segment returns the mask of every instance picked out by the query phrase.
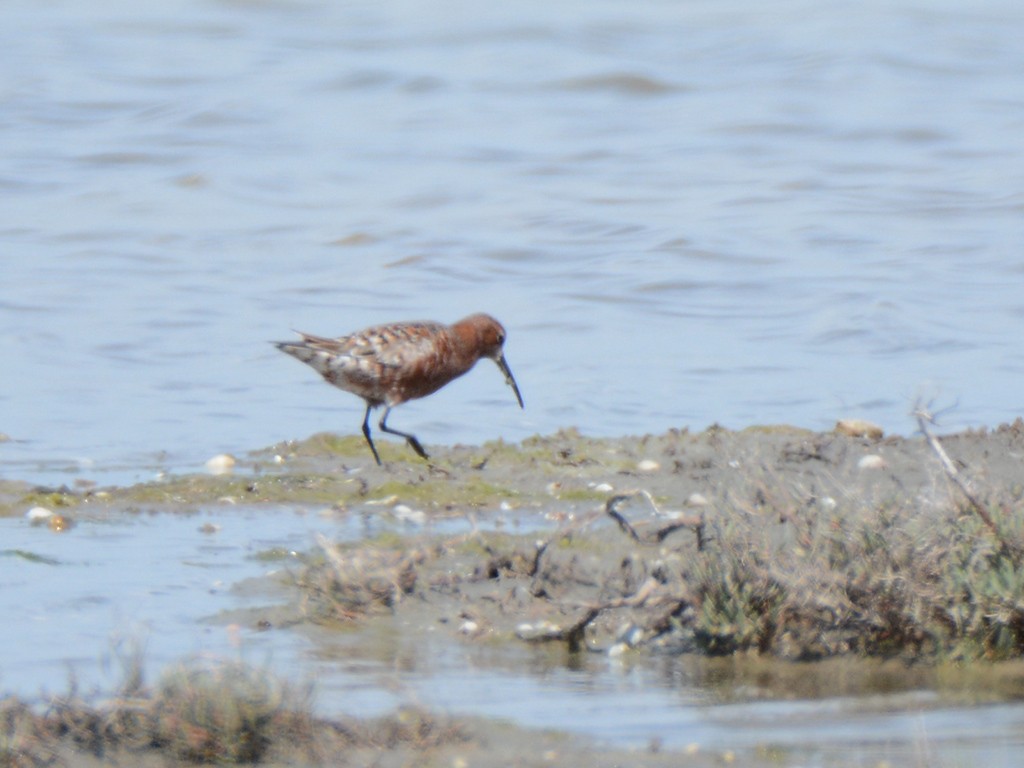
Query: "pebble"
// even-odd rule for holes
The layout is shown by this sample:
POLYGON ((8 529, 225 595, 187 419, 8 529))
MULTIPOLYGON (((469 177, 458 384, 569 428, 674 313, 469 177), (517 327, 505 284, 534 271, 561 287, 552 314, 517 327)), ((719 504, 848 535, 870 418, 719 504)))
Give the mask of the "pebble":
POLYGON ((219 454, 206 461, 205 466, 208 472, 214 475, 226 474, 232 472, 236 462, 235 458, 229 454, 219 454))
POLYGON ((644 640, 644 629, 631 623, 621 629, 617 638, 618 642, 629 647, 636 647, 644 640))
POLYGON ((870 454, 862 457, 858 462, 858 469, 884 469, 887 465, 883 457, 876 454, 870 454))
POLYGON ((615 658, 624 655, 630 648, 629 644, 624 642, 614 643, 608 650, 607 655, 611 658, 615 658))
POLYGON ((399 497, 394 494, 383 498, 370 500, 365 502, 365 505, 370 506, 393 506, 399 502, 399 497))
POLYGON ((593 490, 600 493, 607 493, 611 492, 615 489, 610 483, 605 482, 593 486, 593 490))
POLYGON ((392 512, 399 521, 417 525, 423 525, 426 521, 426 515, 424 511, 420 510, 415 510, 404 504, 398 504, 393 507, 392 512))
POLYGON ((651 459, 645 459, 638 462, 637 467, 638 471, 646 473, 650 473, 658 471, 660 469, 660 465, 658 462, 651 459))
POLYGON ((837 422, 834 431, 838 433, 854 437, 865 437, 874 440, 880 440, 884 434, 883 429, 878 425, 868 421, 860 419, 842 419, 837 422))
POLYGON ((522 623, 517 626, 515 632, 519 638, 527 641, 541 639, 557 634, 561 631, 558 626, 547 620, 541 620, 535 624, 527 623, 522 623))
POLYGON ((33 524, 41 524, 55 515, 52 511, 44 507, 37 506, 30 509, 26 514, 26 518, 33 524))
POLYGON ((706 507, 709 503, 706 497, 699 493, 694 492, 687 498, 686 505, 692 507, 706 507))

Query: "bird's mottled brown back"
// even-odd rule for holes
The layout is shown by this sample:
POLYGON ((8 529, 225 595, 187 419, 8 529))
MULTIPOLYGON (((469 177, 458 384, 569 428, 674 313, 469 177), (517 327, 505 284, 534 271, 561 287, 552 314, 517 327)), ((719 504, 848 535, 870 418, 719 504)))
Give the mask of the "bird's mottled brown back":
POLYGON ((301 342, 278 344, 279 348, 313 367, 331 384, 357 395, 373 405, 394 405, 431 394, 470 369, 479 357, 478 351, 461 336, 456 336, 448 326, 433 322, 410 322, 375 326, 347 336, 330 339, 303 333, 301 342))

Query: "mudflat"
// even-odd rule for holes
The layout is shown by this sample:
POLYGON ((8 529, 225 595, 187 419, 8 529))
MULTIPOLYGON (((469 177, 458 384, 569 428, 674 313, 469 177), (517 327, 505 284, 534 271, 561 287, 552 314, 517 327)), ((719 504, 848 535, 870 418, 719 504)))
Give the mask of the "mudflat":
MULTIPOLYGON (((0 482, 0 514, 24 514, 29 507, 44 507, 71 521, 85 509, 185 512, 218 504, 297 504, 338 515, 386 515, 409 521, 463 520, 455 532, 440 533, 428 524, 409 533, 342 542, 320 540, 290 585, 292 602, 238 618, 262 629, 371 636, 389 625, 462 643, 489 643, 493 648, 543 645, 570 660, 578 654, 674 654, 819 666, 856 658, 923 668, 966 663, 1009 696, 1021 692, 1020 673, 991 675, 992 662, 1015 662, 1024 650, 1024 422, 933 438, 886 436, 864 426, 820 433, 779 425, 598 439, 569 430, 516 443, 431 448, 428 463, 399 443, 378 443, 383 466, 376 467, 361 436, 316 435, 304 441, 283 443, 237 458, 233 473, 184 475, 123 488, 40 488, 14 480, 0 482)), ((160 717, 190 718, 160 690, 132 691, 136 725, 85 745, 79 732, 8 702, 8 733, 0 748, 5 764, 95 765, 119 761, 221 759, 229 753, 274 764, 655 765, 716 763, 736 756, 613 750, 554 733, 538 734, 483 720, 446 720, 419 713, 410 728, 408 712, 370 725, 295 718, 302 703, 282 701, 262 722, 268 733, 258 754, 207 744, 208 751, 192 754, 179 742, 158 738, 160 717)), ((191 723, 199 744, 212 725, 191 723)), ((96 722, 114 717, 108 703, 96 722)))

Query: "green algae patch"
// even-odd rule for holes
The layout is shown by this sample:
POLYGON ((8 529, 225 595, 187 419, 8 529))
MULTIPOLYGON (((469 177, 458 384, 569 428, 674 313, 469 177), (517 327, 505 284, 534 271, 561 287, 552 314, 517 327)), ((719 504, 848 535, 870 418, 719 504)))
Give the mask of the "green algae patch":
POLYGON ((324 456, 360 456, 368 453, 369 449, 362 435, 341 435, 333 433, 318 433, 302 441, 291 441, 273 446, 266 451, 276 455, 309 457, 324 456))
POLYGON ((39 489, 30 492, 21 497, 12 506, 16 509, 20 509, 26 511, 34 507, 44 507, 52 510, 72 508, 80 503, 81 497, 70 490, 64 489, 51 490, 47 489, 39 489))
POLYGON ((607 499, 608 493, 604 491, 599 491, 588 488, 566 488, 552 491, 552 495, 556 498, 562 501, 572 502, 595 501, 603 501, 607 499))
MULTIPOLYGON (((293 460, 339 459, 352 460, 353 466, 374 464, 373 456, 365 439, 362 434, 346 435, 325 432, 315 434, 306 439, 282 442, 253 453, 251 457, 258 461, 275 460, 295 461, 293 460)), ((404 442, 398 443, 382 439, 374 442, 383 462, 390 463, 422 462, 408 447, 404 442)))
POLYGON ((523 458, 530 458, 554 466, 585 466, 604 463, 609 455, 609 450, 614 442, 596 438, 589 438, 582 435, 575 429, 564 429, 550 436, 536 435, 526 439, 522 443, 520 454, 523 458))
POLYGON ((271 548, 259 551, 249 556, 248 559, 262 563, 277 563, 289 561, 295 561, 299 554, 294 551, 283 547, 273 547, 271 548))
POLYGON ((0 517, 22 516, 35 507, 41 507, 54 512, 62 512, 77 506, 88 496, 63 487, 57 489, 32 486, 26 483, 12 482, 0 482, 0 517))
POLYGON ((339 475, 317 475, 298 474, 294 475, 237 476, 229 475, 216 476, 194 475, 172 477, 165 480, 106 490, 105 500, 112 504, 140 506, 153 505, 186 509, 218 503, 237 504, 285 503, 330 505, 351 502, 364 496, 366 491, 361 484, 351 478, 339 475))
POLYGON ((519 494, 514 490, 492 484, 478 477, 471 476, 454 482, 444 479, 430 479, 419 482, 408 483, 399 481, 389 481, 373 488, 367 497, 367 503, 380 503, 390 501, 426 506, 434 508, 449 509, 456 506, 473 508, 494 507, 507 499, 516 498, 519 494))

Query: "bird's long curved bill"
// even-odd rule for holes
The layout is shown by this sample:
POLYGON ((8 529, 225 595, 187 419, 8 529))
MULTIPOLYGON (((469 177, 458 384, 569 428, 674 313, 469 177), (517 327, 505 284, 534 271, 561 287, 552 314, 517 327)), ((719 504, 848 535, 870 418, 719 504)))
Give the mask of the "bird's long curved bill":
POLYGON ((497 365, 504 375, 506 382, 513 390, 521 408, 525 407, 518 387, 510 369, 503 355, 494 359, 497 365))

